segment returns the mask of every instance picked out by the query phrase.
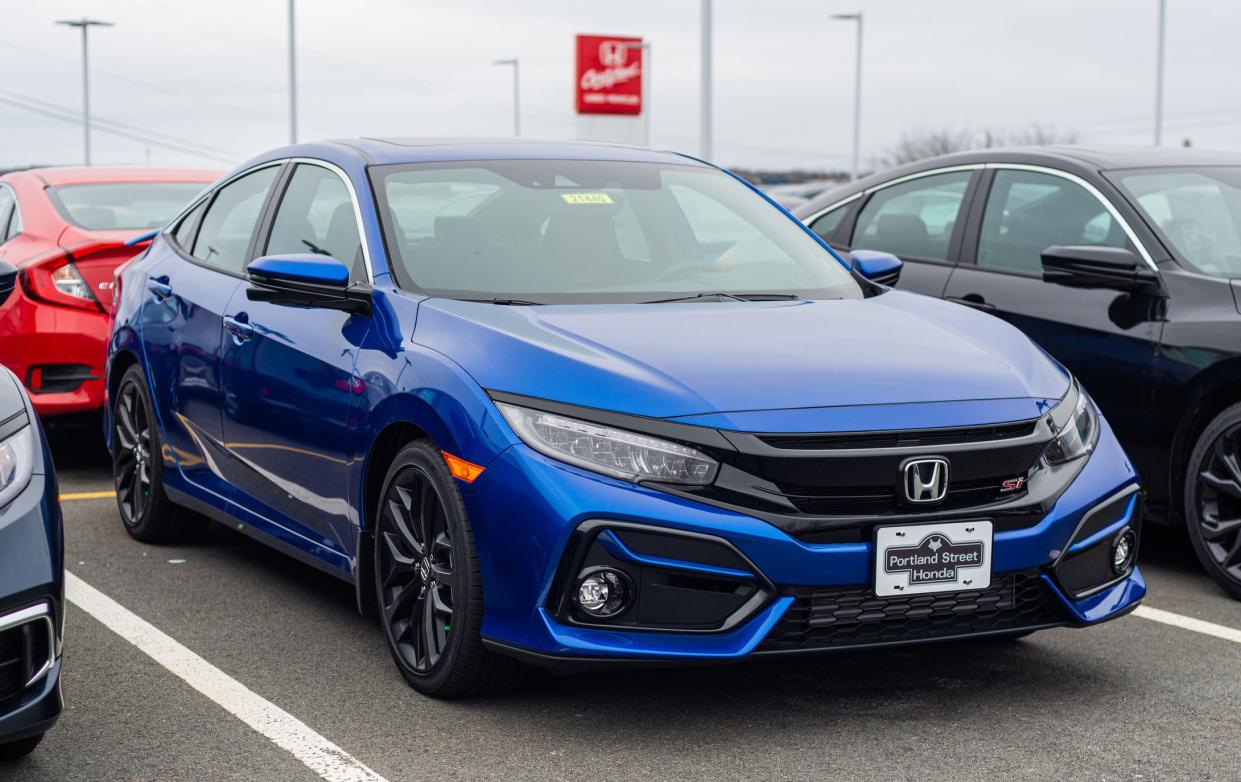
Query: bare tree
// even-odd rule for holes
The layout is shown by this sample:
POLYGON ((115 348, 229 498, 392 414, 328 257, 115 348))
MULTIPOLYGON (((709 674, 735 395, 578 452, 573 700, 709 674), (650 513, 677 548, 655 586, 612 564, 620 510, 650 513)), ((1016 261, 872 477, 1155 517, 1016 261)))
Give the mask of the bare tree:
POLYGON ((886 149, 876 161, 880 167, 890 167, 948 153, 972 149, 1008 146, 1026 146, 1076 143, 1080 138, 1074 130, 1062 130, 1050 125, 1033 123, 1025 128, 1002 130, 988 129, 981 131, 943 129, 933 130, 916 130, 904 132, 896 144, 886 149))

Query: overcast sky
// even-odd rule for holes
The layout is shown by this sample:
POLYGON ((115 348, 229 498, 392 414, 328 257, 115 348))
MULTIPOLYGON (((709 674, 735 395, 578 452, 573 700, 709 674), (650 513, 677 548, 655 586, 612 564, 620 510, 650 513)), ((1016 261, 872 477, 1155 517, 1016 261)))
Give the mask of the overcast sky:
MULTIPOLYGON (((875 157, 907 130, 922 128, 1009 129, 1036 122, 1075 132, 1087 143, 1149 144, 1152 136, 1157 0, 715 0, 715 160, 729 166, 845 167, 850 149, 855 34, 853 24, 828 20, 832 12, 865 12, 862 158, 875 157)), ((522 58, 523 134, 541 139, 573 136, 573 35, 591 33, 644 36, 654 43, 652 145, 698 152, 699 0, 297 0, 301 139, 367 135, 507 135, 511 129, 511 71, 490 65, 498 57, 522 58)), ((0 0, 0 166, 81 161, 81 127, 13 106, 5 100, 40 100, 49 108, 81 109, 79 34, 52 21, 86 15, 117 24, 91 33, 92 103, 96 116, 181 141, 237 162, 287 140, 287 0, 0 0)), ((1241 149, 1241 3, 1218 0, 1168 0, 1165 144, 1190 137, 1196 146, 1241 149)), ((223 162, 95 132, 95 161, 217 167, 223 162)))

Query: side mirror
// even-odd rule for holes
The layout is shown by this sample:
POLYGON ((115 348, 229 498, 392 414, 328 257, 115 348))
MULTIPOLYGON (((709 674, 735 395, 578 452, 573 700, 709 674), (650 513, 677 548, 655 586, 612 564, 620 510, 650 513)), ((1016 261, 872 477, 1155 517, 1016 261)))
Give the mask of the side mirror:
POLYGON ((849 253, 852 263, 852 268, 861 276, 875 283, 887 286, 894 286, 900 278, 903 262, 896 256, 886 252, 857 249, 849 253))
POLYGON ((1137 291, 1155 283, 1158 278, 1130 249, 1096 246, 1051 246, 1041 253, 1044 281, 1075 288, 1102 288, 1126 291, 1137 291))
POLYGON ((247 299, 296 306, 325 308, 365 314, 369 313, 371 305, 370 290, 364 286, 349 286, 349 268, 342 262, 330 257, 314 254, 283 254, 258 258, 247 266, 250 284, 247 290, 247 299))
POLYGON ((17 269, 10 263, 0 259, 0 306, 4 303, 14 288, 16 284, 18 273, 17 269))

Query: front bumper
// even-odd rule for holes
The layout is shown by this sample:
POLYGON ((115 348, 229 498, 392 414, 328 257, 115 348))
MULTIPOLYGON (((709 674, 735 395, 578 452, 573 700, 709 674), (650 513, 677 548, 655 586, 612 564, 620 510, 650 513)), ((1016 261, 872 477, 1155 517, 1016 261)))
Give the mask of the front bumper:
POLYGON ((103 362, 106 354, 109 323, 106 313, 46 304, 30 300, 19 285, 12 293, 9 301, 0 311, 0 338, 9 345, 0 356, 0 363, 12 370, 29 392, 35 409, 40 416, 47 416, 95 411, 102 407, 104 400, 103 362))
MULTIPOLYGON (((781 654, 879 646, 1011 633, 1056 626, 1087 626, 1120 616, 1135 608, 1145 593, 1145 582, 1136 567, 1094 589, 1065 589, 1057 575, 1057 566, 1086 535, 1078 535, 1093 510, 1136 489, 1136 474, 1106 424, 1092 457, 1047 515, 1030 527, 996 532, 992 552, 994 590, 989 594, 949 593, 938 607, 953 615, 971 615, 979 601, 1004 610, 1003 621, 931 622, 935 630, 873 631, 843 637, 817 632, 826 615, 855 617, 866 612, 883 628, 882 612, 898 604, 869 596, 874 557, 872 543, 805 543, 754 517, 590 473, 546 458, 519 444, 503 452, 464 493, 479 547, 487 606, 482 630, 485 642, 496 650, 559 667, 686 661, 698 662, 735 660, 758 654, 781 654), (711 536, 734 548, 772 590, 766 599, 739 622, 711 631, 681 631, 583 626, 556 609, 558 584, 564 584, 563 553, 574 546, 574 536, 588 520, 591 524, 628 523, 711 536)), ((1124 522, 1138 529, 1137 510, 1124 522)))

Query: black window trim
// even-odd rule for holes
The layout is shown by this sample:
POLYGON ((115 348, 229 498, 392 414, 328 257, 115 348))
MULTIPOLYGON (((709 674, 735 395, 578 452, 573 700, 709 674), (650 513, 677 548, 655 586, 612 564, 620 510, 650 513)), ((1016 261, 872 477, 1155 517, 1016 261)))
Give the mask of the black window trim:
MULTIPOLYGON (((244 268, 253 258, 256 238, 272 199, 273 194, 284 176, 287 160, 281 159, 258 164, 222 180, 184 209, 163 231, 169 245, 181 258, 206 269, 239 279, 246 279, 244 268), (207 202, 203 217, 209 212, 220 191, 239 179, 277 165, 281 168, 269 188, 248 245, 242 271, 238 272, 193 256, 189 251, 179 245, 175 238, 175 227, 202 203, 207 202)), ((198 224, 194 227, 190 245, 196 242, 201 223, 201 217, 198 224)))

